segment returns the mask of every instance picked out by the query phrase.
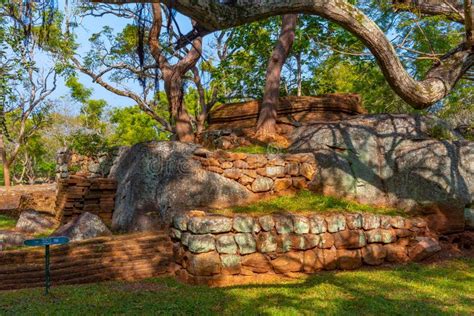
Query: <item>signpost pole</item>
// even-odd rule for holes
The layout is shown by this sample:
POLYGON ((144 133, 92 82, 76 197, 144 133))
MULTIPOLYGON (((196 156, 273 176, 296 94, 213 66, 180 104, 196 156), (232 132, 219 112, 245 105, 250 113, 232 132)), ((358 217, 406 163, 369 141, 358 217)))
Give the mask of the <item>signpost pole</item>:
POLYGON ((45 245, 45 295, 47 295, 49 294, 50 282, 50 245, 45 245))
POLYGON ((58 237, 50 237, 37 239, 25 240, 23 245, 30 246, 45 246, 45 295, 48 295, 51 284, 50 265, 50 245, 63 245, 69 243, 69 237, 60 236, 58 237))

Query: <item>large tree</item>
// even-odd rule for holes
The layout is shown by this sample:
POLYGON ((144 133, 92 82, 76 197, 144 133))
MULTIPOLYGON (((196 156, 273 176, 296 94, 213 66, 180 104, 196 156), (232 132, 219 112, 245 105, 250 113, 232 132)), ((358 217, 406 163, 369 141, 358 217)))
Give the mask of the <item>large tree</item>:
POLYGON ((2 47, 4 53, 1 57, 2 73, 1 81, 2 103, 0 109, 0 156, 2 161, 4 173, 4 182, 6 186, 11 186, 10 170, 24 146, 48 123, 48 112, 52 102, 48 99, 56 88, 57 77, 61 70, 57 62, 59 52, 69 50, 68 41, 62 38, 60 25, 61 20, 54 9, 41 2, 26 5, 21 1, 13 1, 8 4, 1 4, 0 9, 0 14, 2 33, 0 38, 2 47), (42 61, 38 62, 39 55, 42 61))
POLYGON ((128 18, 130 22, 121 32, 115 35, 111 28, 107 28, 91 37, 91 43, 93 48, 82 61, 78 56, 71 57, 75 68, 89 76, 97 83, 106 89, 118 95, 130 98, 146 113, 158 122, 164 130, 175 135, 178 140, 186 142, 194 141, 197 122, 188 112, 184 103, 185 81, 192 81, 195 76, 193 71, 202 53, 202 38, 198 36, 193 40, 185 40, 181 49, 177 50, 171 49, 179 37, 178 31, 173 28, 173 12, 164 8, 157 2, 151 5, 139 5, 133 8, 119 8, 107 5, 97 6, 86 5, 82 11, 84 15, 95 16, 112 15, 123 18, 128 18), (142 89, 141 93, 134 87, 127 87, 123 83, 130 80, 140 82, 142 89), (166 100, 162 100, 158 88, 163 81, 166 94, 166 100), (169 108, 164 112, 164 106, 169 108))
MULTIPOLYGON (((182 13, 197 21, 200 29, 209 32, 233 27, 264 19, 271 16, 287 14, 306 14, 317 15, 335 22, 355 35, 364 43, 375 57, 386 79, 394 91, 404 100, 415 108, 420 109, 426 108, 446 97, 456 84, 469 70, 474 63, 474 54, 472 34, 473 15, 472 0, 466 0, 461 17, 455 20, 464 24, 465 28, 465 39, 458 46, 447 52, 427 71, 423 79, 417 80, 406 70, 389 39, 373 20, 356 7, 347 1, 341 0, 311 0, 293 1, 271 0, 256 0, 251 2, 238 0, 231 4, 217 2, 213 0, 196 1, 192 0, 182 0, 178 1, 164 0, 164 4, 171 5, 182 13)), ((435 10, 424 10, 424 14, 435 15, 440 14, 447 16, 446 12, 440 13, 435 10)), ((100 1, 117 3, 130 1, 105 0, 100 1)), ((451 12, 460 12, 455 7, 451 12)))

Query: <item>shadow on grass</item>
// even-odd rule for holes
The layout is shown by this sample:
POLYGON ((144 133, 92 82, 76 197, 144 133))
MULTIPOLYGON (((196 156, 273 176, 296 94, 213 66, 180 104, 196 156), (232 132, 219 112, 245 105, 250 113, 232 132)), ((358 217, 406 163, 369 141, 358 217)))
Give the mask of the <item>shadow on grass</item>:
POLYGON ((379 269, 367 269, 354 272, 334 272, 321 273, 305 279, 275 284, 238 286, 223 288, 196 287, 180 284, 171 278, 154 279, 140 282, 132 287, 130 283, 118 282, 79 286, 66 286, 53 289, 53 297, 45 299, 40 290, 25 290, 14 292, 5 292, 0 294, 0 314, 34 314, 77 315, 86 313, 101 314, 153 315, 157 314, 176 315, 244 315, 356 314, 379 315, 384 314, 407 315, 472 314, 474 304, 474 259, 465 259, 446 262, 434 265, 422 265, 412 264, 389 270, 379 269))

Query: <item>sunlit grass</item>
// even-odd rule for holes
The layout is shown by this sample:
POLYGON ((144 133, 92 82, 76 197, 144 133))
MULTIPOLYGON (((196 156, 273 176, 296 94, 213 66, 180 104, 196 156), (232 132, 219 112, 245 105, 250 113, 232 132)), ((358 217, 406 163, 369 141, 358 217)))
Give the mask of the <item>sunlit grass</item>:
POLYGON ((316 194, 306 190, 301 190, 293 196, 281 196, 259 201, 246 205, 236 206, 222 210, 215 210, 216 213, 238 213, 261 214, 288 212, 319 212, 323 213, 332 212, 362 212, 391 215, 403 215, 404 213, 400 210, 389 208, 376 207, 333 197, 316 194))
POLYGON ((280 148, 276 146, 268 145, 262 145, 255 144, 247 146, 243 146, 229 150, 232 152, 235 152, 251 154, 268 154, 285 153, 288 151, 284 148, 280 148))
POLYGON ((14 228, 16 225, 16 219, 13 218, 5 215, 0 214, 0 230, 5 230, 14 228))
POLYGON ((140 282, 114 282, 98 284, 53 287, 51 296, 45 297, 42 289, 23 290, 10 292, 0 292, 0 315, 15 315, 153 315, 312 315, 319 314, 342 315, 472 315, 474 311, 474 259, 463 259, 428 265, 414 264, 388 269, 369 269, 350 272, 323 272, 307 278, 270 284, 251 285, 220 288, 197 287, 181 284, 170 278, 152 279, 140 282))

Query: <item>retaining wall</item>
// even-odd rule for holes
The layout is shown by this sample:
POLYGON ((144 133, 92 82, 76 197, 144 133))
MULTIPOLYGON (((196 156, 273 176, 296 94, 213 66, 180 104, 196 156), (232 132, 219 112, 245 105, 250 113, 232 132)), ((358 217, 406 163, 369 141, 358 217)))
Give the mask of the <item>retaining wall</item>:
MULTIPOLYGON (((115 280, 126 280, 130 281, 170 274, 173 270, 171 244, 168 234, 162 232, 151 234, 139 234, 123 236, 105 237, 67 244, 69 245, 51 247, 51 278, 53 286, 64 284, 95 283, 100 281, 115 280)), ((31 249, 12 251, 0 251, 0 290, 9 290, 34 287, 42 287, 44 283, 44 250, 42 246, 35 249, 31 249)))
POLYGON ((56 213, 61 219, 62 223, 65 223, 85 212, 89 212, 98 215, 107 225, 111 225, 112 218, 115 205, 114 201, 117 187, 116 180, 104 178, 89 178, 78 176, 70 176, 66 179, 62 179, 58 181, 58 190, 56 202, 56 213))
POLYGON ((220 216, 194 211, 174 218, 171 234, 175 259, 179 267, 176 274, 182 281, 193 284, 221 285, 243 283, 257 279, 263 275, 290 275, 294 273, 313 273, 319 270, 355 269, 364 265, 379 265, 385 262, 403 262, 421 260, 439 250, 439 245, 436 239, 431 237, 424 220, 366 214, 334 214, 325 216, 319 215, 268 215, 256 217, 237 215, 233 217, 220 216))
POLYGON ((197 151, 194 155, 194 159, 200 162, 202 167, 206 170, 220 174, 227 178, 234 180, 245 186, 249 190, 255 193, 260 193, 272 191, 278 192, 288 190, 306 188, 314 176, 316 168, 315 160, 312 154, 257 154, 235 153, 220 150, 214 151, 202 150, 204 151, 197 151))

